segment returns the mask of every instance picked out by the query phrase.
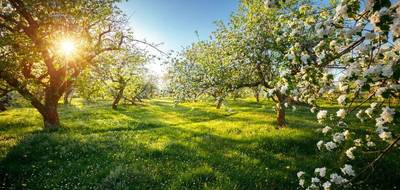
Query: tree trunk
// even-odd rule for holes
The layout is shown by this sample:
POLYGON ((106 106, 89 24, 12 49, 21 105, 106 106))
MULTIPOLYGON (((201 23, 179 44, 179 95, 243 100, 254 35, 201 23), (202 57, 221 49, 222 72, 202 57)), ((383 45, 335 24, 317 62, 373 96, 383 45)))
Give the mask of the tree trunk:
POLYGON ((64 105, 69 105, 70 103, 70 97, 72 94, 73 90, 72 85, 69 89, 68 88, 64 94, 64 105))
POLYGON ((255 97, 258 104, 259 102, 259 95, 260 95, 259 91, 256 91, 255 93, 255 97))
POLYGON ((218 98, 217 100, 217 104, 216 108, 219 109, 221 108, 223 102, 223 98, 218 98))
POLYGON ((277 126, 278 128, 282 128, 286 126, 287 124, 285 118, 285 108, 282 102, 280 102, 276 104, 277 114, 277 126))
POLYGON ((45 128, 50 129, 54 129, 59 128, 60 124, 58 112, 58 105, 56 104, 52 105, 46 105, 46 111, 42 114, 44 122, 44 124, 45 128))
POLYGON ((118 106, 118 104, 123 96, 123 93, 125 88, 120 88, 112 104, 112 109, 116 110, 118 106))

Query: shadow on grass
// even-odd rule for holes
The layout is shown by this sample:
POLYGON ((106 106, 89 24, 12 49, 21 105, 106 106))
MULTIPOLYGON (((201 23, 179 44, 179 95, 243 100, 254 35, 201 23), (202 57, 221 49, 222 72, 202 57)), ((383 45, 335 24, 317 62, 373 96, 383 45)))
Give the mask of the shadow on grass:
POLYGON ((156 131, 147 131, 146 135, 152 136, 145 139, 135 139, 136 131, 111 130, 112 133, 96 133, 96 131, 89 135, 75 134, 77 133, 66 134, 62 131, 49 133, 45 132, 34 134, 26 137, 10 150, 5 159, 0 162, 0 170, 3 187, 19 189, 27 188, 32 189, 85 189, 89 187, 95 187, 95 189, 117 189, 121 188, 136 189, 201 189, 206 188, 237 189, 294 188, 295 183, 288 179, 296 176, 287 176, 287 172, 293 172, 301 166, 301 161, 295 158, 313 154, 314 150, 308 150, 308 140, 287 138, 263 138, 244 140, 236 140, 203 132, 199 132, 173 127, 155 127, 151 125, 143 128, 156 128, 156 131), (168 140, 162 148, 154 148, 148 144, 151 138, 164 138, 168 140))

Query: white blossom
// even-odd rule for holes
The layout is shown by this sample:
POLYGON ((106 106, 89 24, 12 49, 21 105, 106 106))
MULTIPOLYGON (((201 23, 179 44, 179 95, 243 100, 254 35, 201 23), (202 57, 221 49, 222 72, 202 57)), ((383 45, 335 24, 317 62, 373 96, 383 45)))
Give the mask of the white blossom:
POLYGON ((329 181, 326 181, 326 182, 322 184, 322 185, 324 189, 325 190, 330 190, 331 184, 329 181))
POLYGON ((298 172, 297 173, 297 177, 300 178, 306 173, 304 171, 300 171, 298 172))
POLYGON ((320 183, 320 179, 316 177, 312 177, 314 178, 311 178, 311 182, 314 183, 320 183))
POLYGON ((328 141, 325 145, 325 146, 328 151, 332 151, 333 149, 337 148, 337 147, 336 143, 335 143, 331 141, 329 143, 328 141))
POLYGON ((324 142, 321 140, 317 143, 317 147, 320 151, 321 149, 321 148, 324 142))
POLYGON ((382 72, 382 76, 389 78, 393 75, 393 73, 392 64, 388 64, 384 66, 383 65, 382 72))
POLYGON ((322 129, 322 133, 325 134, 329 132, 331 129, 332 131, 332 128, 328 126, 327 126, 322 129))
POLYGON ((321 167, 323 168, 316 168, 314 172, 320 176, 321 177, 325 177, 326 173, 326 167, 321 167))
POLYGON ((320 110, 317 114, 317 118, 318 120, 322 120, 326 118, 327 116, 327 112, 328 114, 327 110, 320 110))
POLYGON ((341 168, 342 173, 346 175, 353 176, 355 176, 355 174, 354 170, 353 170, 351 165, 347 164, 345 164, 343 168, 341 168))
POLYGON ((330 180, 331 182, 339 185, 347 182, 348 180, 344 178, 340 175, 336 174, 338 173, 334 173, 330 175, 330 180))
POLYGON ((338 115, 336 116, 342 119, 344 119, 346 115, 346 111, 343 109, 341 109, 335 113, 338 115))
POLYGON ((381 109, 383 110, 383 111, 380 116, 385 123, 391 123, 393 120, 393 116, 395 113, 394 109, 392 108, 386 107, 381 109))
POLYGON ((344 135, 341 133, 336 133, 332 135, 333 137, 333 141, 337 143, 340 143, 344 141, 344 135))
POLYGON ((339 96, 337 100, 340 105, 344 105, 346 100, 346 95, 344 94, 340 96, 339 96))
POLYGON ((382 140, 388 140, 392 138, 392 136, 391 132, 388 132, 384 131, 380 133, 379 136, 382 140))
POLYGON ((352 147, 347 150, 346 151, 346 156, 352 160, 356 159, 355 158, 354 154, 353 153, 354 150, 356 150, 356 147, 352 147))
POLYGON ((302 187, 304 187, 305 180, 304 179, 300 179, 299 181, 299 185, 302 187))

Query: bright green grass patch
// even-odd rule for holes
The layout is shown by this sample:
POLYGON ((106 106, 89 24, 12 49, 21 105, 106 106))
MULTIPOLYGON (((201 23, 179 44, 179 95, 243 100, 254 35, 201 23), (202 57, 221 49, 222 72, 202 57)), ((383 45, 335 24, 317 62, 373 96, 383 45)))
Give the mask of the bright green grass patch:
MULTIPOLYGON (((275 116, 270 102, 257 103, 250 100, 240 100, 228 103, 229 109, 216 110, 213 104, 205 103, 188 103, 175 106, 171 100, 150 100, 141 106, 123 106, 115 111, 105 104, 92 104, 86 105, 76 101, 73 106, 61 106, 60 112, 63 128, 57 131, 43 131, 40 115, 32 108, 18 108, 0 113, 0 189, 153 189, 296 189, 297 183, 296 171, 304 170, 311 174, 315 167, 335 166, 331 159, 336 155, 331 153, 319 154, 315 145, 319 138, 315 130, 320 127, 315 121, 315 116, 305 108, 298 108, 297 112, 289 111, 287 117, 290 126, 280 130, 275 129, 275 116)), ((400 181, 398 174, 400 165, 395 161, 381 164, 368 186, 391 187, 400 181), (393 176, 390 180, 385 179, 385 174, 393 176)), ((397 160, 399 155, 392 157, 386 160, 397 160)))

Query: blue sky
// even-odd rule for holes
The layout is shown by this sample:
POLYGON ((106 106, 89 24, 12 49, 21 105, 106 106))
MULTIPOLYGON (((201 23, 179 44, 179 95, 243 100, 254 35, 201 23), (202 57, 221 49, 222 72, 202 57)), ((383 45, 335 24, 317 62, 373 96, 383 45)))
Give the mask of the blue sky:
MULTIPOLYGON (((193 42, 198 40, 195 31, 198 31, 200 39, 207 39, 211 32, 215 30, 214 21, 219 20, 228 21, 231 13, 237 8, 239 0, 130 0, 127 2, 120 3, 119 6, 130 19, 130 24, 134 31, 137 39, 145 39, 150 42, 157 43, 165 43, 159 47, 164 51, 172 50, 179 51, 184 47, 189 45, 193 42)), ((162 66, 158 63, 154 63, 149 67, 156 72, 162 72, 162 66)))

